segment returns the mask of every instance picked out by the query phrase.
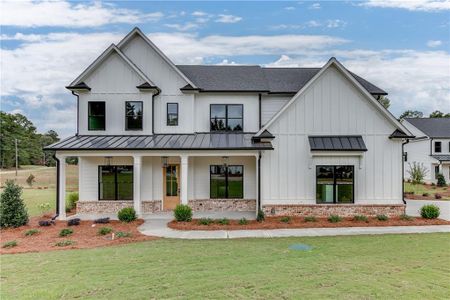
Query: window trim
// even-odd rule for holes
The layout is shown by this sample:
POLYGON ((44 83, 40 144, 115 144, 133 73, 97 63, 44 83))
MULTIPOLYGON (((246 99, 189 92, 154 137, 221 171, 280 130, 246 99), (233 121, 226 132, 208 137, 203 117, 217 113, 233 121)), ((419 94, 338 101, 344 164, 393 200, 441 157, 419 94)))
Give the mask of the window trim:
POLYGON ((354 195, 355 191, 355 166, 353 165, 316 165, 316 174, 315 178, 316 178, 315 188, 315 192, 316 196, 315 195, 316 200, 316 204, 336 205, 345 204, 353 204, 355 203, 355 199, 354 195), (353 176, 352 177, 352 202, 350 203, 345 203, 337 202, 336 191, 336 185, 337 187, 336 180, 335 171, 336 167, 352 167, 353 176), (319 202, 319 199, 317 199, 317 187, 318 183, 317 178, 318 180, 317 173, 317 169, 320 167, 333 167, 333 202, 328 203, 326 202, 319 202))
POLYGON ((210 108, 209 127, 209 131, 218 133, 223 132, 244 132, 244 104, 235 103, 237 104, 229 103, 210 103, 210 108), (212 110, 212 106, 214 105, 224 105, 225 107, 225 128, 229 127, 228 126, 228 119, 242 119, 242 130, 238 131, 230 130, 224 129, 226 130, 211 130, 212 110), (229 118, 228 115, 228 106, 241 106, 242 114, 242 118, 229 118))
POLYGON ((179 103, 177 102, 169 102, 167 103, 166 104, 166 126, 178 126, 179 124, 179 103), (169 124, 169 115, 174 115, 176 114, 172 113, 169 114, 169 110, 168 108, 170 104, 175 104, 177 109, 176 112, 177 120, 176 124, 169 124))
POLYGON ((434 153, 442 153, 442 142, 440 141, 434 141, 434 153), (435 146, 439 145, 439 151, 436 150, 437 147, 435 146))
POLYGON ((133 199, 134 197, 134 166, 132 165, 109 165, 111 166, 105 165, 98 165, 98 201, 134 201, 132 200, 118 199, 118 191, 117 172, 117 168, 120 167, 131 167, 133 173, 132 194, 133 199), (114 199, 102 199, 100 198, 101 192, 101 180, 100 182, 101 174, 101 168, 106 166, 115 168, 114 169, 114 187, 115 191, 114 195, 114 199))
POLYGON ((143 101, 135 100, 128 100, 130 101, 125 101, 125 131, 142 131, 144 127, 144 110, 143 101), (128 128, 128 118, 126 107, 128 102, 134 102, 141 103, 142 110, 142 114, 141 119, 142 117, 141 124, 141 128, 139 129, 132 129, 128 128))
MULTIPOLYGON (((106 101, 88 101, 88 106, 87 108, 88 112, 88 116, 87 120, 88 124, 88 131, 105 131, 106 129, 106 101), (103 129, 92 129, 90 125, 90 116, 91 118, 90 111, 90 104, 92 103, 103 103, 104 105, 104 116, 103 114, 104 121, 104 125, 103 129)), ((94 117, 96 116, 91 116, 94 117)))
POLYGON ((209 165, 209 185, 210 193, 209 198, 212 199, 244 199, 244 165, 235 165, 237 164, 229 165, 225 165, 226 169, 225 176, 225 197, 211 197, 211 178, 212 176, 211 167, 216 166, 225 166, 222 164, 213 164, 209 165), (228 195, 228 167, 241 167, 242 169, 242 190, 241 188, 242 193, 242 197, 237 197, 229 198, 228 195))

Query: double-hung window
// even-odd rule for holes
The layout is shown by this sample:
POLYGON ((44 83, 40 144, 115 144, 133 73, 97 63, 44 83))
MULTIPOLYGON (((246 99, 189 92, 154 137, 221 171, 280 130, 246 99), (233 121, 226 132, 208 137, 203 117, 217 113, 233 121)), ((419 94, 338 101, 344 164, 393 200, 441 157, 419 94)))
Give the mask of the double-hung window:
POLYGON ((178 103, 167 103, 167 126, 178 126, 178 103))
POLYGON ((105 130, 105 102, 97 101, 90 101, 92 102, 88 102, 88 130, 105 130))
POLYGON ((243 165, 210 165, 210 198, 215 198, 224 199, 231 198, 229 199, 243 198, 243 165))
POLYGON ((354 166, 316 166, 316 199, 317 203, 333 204, 334 203, 354 203, 354 166))
POLYGON ((243 104, 210 104, 210 131, 243 131, 243 104))
POLYGON ((143 102, 141 101, 126 101, 125 105, 126 123, 126 130, 142 130, 143 128, 143 102))
POLYGON ((99 179, 98 183, 99 187, 99 200, 133 200, 133 166, 113 166, 99 166, 99 179))
POLYGON ((439 141, 435 141, 434 144, 434 152, 437 153, 441 153, 442 151, 442 143, 439 141))

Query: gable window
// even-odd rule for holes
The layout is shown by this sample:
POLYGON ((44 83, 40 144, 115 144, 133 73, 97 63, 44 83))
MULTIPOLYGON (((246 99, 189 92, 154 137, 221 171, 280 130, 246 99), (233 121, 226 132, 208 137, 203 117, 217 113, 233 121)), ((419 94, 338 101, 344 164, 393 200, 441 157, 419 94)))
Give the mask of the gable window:
POLYGON ((434 143, 434 147, 435 153, 439 153, 442 152, 442 143, 439 141, 435 141, 434 143))
POLYGON ((243 104, 210 104, 210 131, 243 131, 243 104))
POLYGON ((143 128, 143 102, 141 101, 126 101, 125 105, 126 123, 126 130, 142 130, 143 128))
POLYGON ((105 130, 105 102, 95 101, 91 102, 88 102, 88 130, 105 130))
POLYGON ((229 199, 243 198, 243 165, 210 165, 210 198, 224 198, 222 199, 231 198, 229 199))
POLYGON ((316 200, 318 204, 354 203, 354 166, 316 166, 316 200))
POLYGON ((167 126, 178 126, 178 103, 167 103, 167 126))
POLYGON ((133 200, 133 166, 113 166, 99 166, 99 177, 98 181, 99 191, 99 200, 133 200))

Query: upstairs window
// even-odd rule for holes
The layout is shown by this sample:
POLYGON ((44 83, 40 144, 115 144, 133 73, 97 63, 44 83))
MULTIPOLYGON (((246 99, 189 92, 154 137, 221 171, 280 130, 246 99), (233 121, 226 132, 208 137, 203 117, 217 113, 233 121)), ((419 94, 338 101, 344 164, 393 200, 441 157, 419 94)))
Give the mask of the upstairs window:
POLYGON ((211 104, 210 109, 210 131, 243 131, 243 104, 211 104))
POLYGON ((178 126, 178 103, 167 103, 167 126, 178 126))
POLYGON ((102 102, 97 101, 93 102, 88 102, 88 130, 105 130, 105 102, 102 102))
POLYGON ((126 101, 125 106, 126 121, 124 122, 126 123, 125 128, 127 130, 142 130, 143 128, 143 102, 141 101, 126 101))
POLYGON ((434 143, 434 147, 435 153, 441 153, 442 151, 442 144, 439 140, 439 142, 437 141, 435 142, 434 143))

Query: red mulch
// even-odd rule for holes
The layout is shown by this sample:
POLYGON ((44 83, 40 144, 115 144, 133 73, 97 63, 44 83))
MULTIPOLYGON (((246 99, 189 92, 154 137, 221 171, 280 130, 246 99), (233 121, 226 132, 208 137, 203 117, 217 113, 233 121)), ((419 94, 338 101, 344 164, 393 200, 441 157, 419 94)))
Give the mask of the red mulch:
POLYGON ((81 249, 130 243, 140 241, 156 239, 156 237, 151 237, 141 234, 136 228, 145 221, 139 220, 129 223, 123 223, 119 221, 112 221, 106 224, 97 224, 93 227, 93 221, 81 221, 79 226, 67 226, 67 221, 56 221, 55 225, 44 227, 39 226, 38 222, 41 218, 37 217, 31 219, 28 225, 17 228, 1 229, 0 240, 2 245, 6 242, 15 240, 18 246, 10 248, 0 248, 0 254, 5 254, 31 252, 37 252, 70 249, 81 249), (97 234, 100 227, 108 227, 112 228, 114 232, 120 231, 125 232, 129 232, 133 235, 130 237, 126 237, 111 239, 112 234, 108 234, 104 236, 97 234), (65 228, 70 228, 74 231, 71 235, 64 237, 59 237, 59 232, 65 228), (54 246, 56 242, 64 241, 69 240, 76 242, 72 245, 63 247, 54 246), (38 229, 40 233, 30 236, 25 236, 24 233, 30 229, 38 229))
POLYGON ((178 230, 241 230, 264 229, 275 229, 298 228, 325 228, 348 227, 369 227, 392 226, 410 226, 433 225, 450 225, 450 221, 447 221, 439 219, 431 219, 415 218, 413 216, 411 221, 402 220, 398 217, 393 217, 386 221, 379 221, 375 218, 369 218, 367 222, 361 221, 355 221, 351 218, 343 218, 343 220, 337 223, 332 223, 327 220, 327 218, 317 218, 315 222, 305 222, 304 217, 291 217, 289 223, 280 222, 282 217, 266 217, 265 221, 261 222, 258 222, 254 220, 248 221, 248 225, 239 225, 239 220, 230 220, 230 225, 224 225, 213 223, 209 225, 202 225, 198 224, 198 219, 195 219, 190 222, 183 222, 171 221, 168 225, 170 228, 178 230))

